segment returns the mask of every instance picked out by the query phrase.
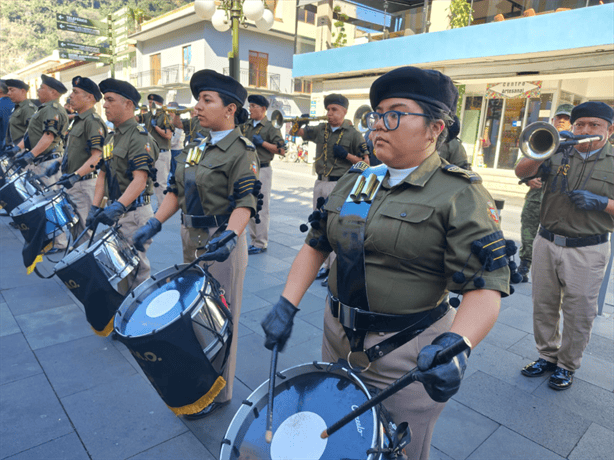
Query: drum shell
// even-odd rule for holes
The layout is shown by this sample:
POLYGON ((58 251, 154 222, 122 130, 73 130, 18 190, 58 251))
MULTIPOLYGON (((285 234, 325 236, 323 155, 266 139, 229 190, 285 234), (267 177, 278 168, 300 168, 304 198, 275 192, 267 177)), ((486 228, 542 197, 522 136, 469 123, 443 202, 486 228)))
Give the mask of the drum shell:
POLYGON ((0 206, 10 214, 14 209, 21 205, 29 199, 34 196, 42 190, 42 185, 39 181, 35 180, 33 175, 30 171, 26 171, 17 175, 13 175, 7 178, 7 182, 0 190, 0 206))

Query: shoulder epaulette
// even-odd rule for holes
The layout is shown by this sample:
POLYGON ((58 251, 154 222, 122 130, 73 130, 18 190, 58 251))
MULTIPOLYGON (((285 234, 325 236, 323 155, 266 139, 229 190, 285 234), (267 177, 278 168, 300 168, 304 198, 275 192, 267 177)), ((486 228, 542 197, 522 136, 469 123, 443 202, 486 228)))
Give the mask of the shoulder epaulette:
POLYGON ((348 172, 351 173, 357 173, 362 174, 365 170, 369 168, 369 166, 366 162, 362 161, 359 161, 350 168, 348 172))
POLYGON ((137 124, 137 128, 140 133, 146 135, 148 134, 148 132, 145 127, 144 127, 139 124, 137 124))
POLYGON ((58 103, 54 101, 52 104, 52 105, 54 108, 59 109, 60 107, 58 103))
POLYGON ((248 150, 250 150, 255 151, 256 149, 255 145, 246 137, 242 136, 240 136, 240 139, 245 143, 248 150))
POLYGON ((477 173, 459 167, 458 165, 448 164, 442 168, 445 172, 459 176, 460 176, 470 181, 470 183, 481 183, 482 179, 477 173))
POLYGON ((30 100, 29 105, 30 107, 35 108, 36 108, 36 105, 32 102, 30 100))

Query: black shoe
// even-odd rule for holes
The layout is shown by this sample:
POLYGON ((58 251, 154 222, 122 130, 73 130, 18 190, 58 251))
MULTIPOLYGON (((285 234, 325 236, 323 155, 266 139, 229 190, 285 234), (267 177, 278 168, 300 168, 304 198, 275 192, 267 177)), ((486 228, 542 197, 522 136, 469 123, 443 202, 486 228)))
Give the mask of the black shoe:
POLYGON ((562 368, 557 366, 556 369, 549 379, 548 385, 555 390, 559 391, 569 389, 572 385, 574 372, 562 368))
POLYGON ((317 279, 322 279, 328 277, 329 273, 330 270, 327 268, 321 268, 318 272, 316 278, 317 279))
POLYGON ((321 282, 321 286, 326 287, 328 287, 328 277, 327 277, 321 282))
POLYGON ((252 245, 251 244, 248 248, 248 254, 251 255, 259 254, 266 251, 267 248, 259 248, 252 245))
POLYGON ((208 416, 215 412, 219 408, 223 407, 229 403, 229 401, 221 403, 214 402, 212 403, 204 409, 196 413, 192 414, 185 414, 182 416, 188 420, 197 420, 208 416))
POLYGON ((531 377, 538 377, 548 372, 553 372, 557 367, 555 363, 548 362, 544 359, 540 358, 538 360, 529 364, 522 369, 521 372, 524 376, 531 377))
POLYGON ((518 267, 518 272, 522 277, 522 282, 525 283, 529 281, 529 279, 528 275, 530 271, 530 266, 531 262, 526 259, 521 259, 520 264, 518 267))

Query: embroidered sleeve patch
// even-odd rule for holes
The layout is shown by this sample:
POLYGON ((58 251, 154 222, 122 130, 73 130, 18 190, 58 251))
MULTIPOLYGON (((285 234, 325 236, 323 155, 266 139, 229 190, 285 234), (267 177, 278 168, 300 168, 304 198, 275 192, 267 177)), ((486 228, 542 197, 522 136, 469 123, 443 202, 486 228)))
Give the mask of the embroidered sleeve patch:
POLYGON ((498 211, 489 199, 487 202, 488 213, 492 220, 497 223, 500 223, 500 220, 498 211))
POLYGON ((256 184, 256 176, 249 176, 238 180, 234 184, 234 191, 233 195, 235 199, 240 199, 248 195, 253 193, 255 182, 256 184))
POLYGON ((471 245, 471 252, 478 257, 484 268, 486 270, 490 272, 508 265, 508 261, 506 257, 506 241, 501 231, 497 231, 478 240, 473 241, 471 245))
POLYGON ((365 170, 369 168, 369 166, 366 162, 360 161, 353 165, 349 170, 350 173, 357 173, 362 174, 365 170))

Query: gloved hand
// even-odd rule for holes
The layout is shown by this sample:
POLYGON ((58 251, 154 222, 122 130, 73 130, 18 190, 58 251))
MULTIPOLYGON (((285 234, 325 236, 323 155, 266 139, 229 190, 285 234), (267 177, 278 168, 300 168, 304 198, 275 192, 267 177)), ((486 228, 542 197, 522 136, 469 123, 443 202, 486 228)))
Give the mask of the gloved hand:
POLYGON ((589 210, 604 211, 608 204, 608 198, 604 196, 598 195, 588 191, 584 190, 576 190, 569 193, 569 196, 571 200, 579 209, 589 210))
POLYGON ((252 141, 257 147, 261 147, 262 146, 264 142, 263 138, 259 135, 255 135, 252 137, 252 141))
POLYGON ((292 135, 299 131, 302 127, 308 124, 308 120, 304 119, 309 118, 309 114, 308 113, 304 113, 297 119, 294 122, 291 129, 291 133, 292 135))
POLYGON ((16 165, 20 167, 24 167, 33 163, 35 158, 35 156, 29 151, 27 151, 16 157, 15 162, 16 165))
POLYGON ((67 190, 73 187, 73 185, 81 179, 80 175, 76 173, 72 174, 63 174, 60 178, 56 185, 64 186, 67 190))
POLYGON ((150 239, 162 230, 162 224, 157 218, 153 217, 148 220, 146 224, 139 228, 134 234, 132 239, 135 247, 138 251, 145 252, 144 244, 150 239))
POLYGON ((337 158, 342 159, 346 159, 348 154, 347 150, 342 146, 337 144, 333 146, 333 155, 337 158))
POLYGON ((201 260, 209 261, 214 260, 220 262, 225 261, 236 246, 237 242, 237 236, 235 232, 231 230, 226 230, 219 236, 210 240, 206 247, 207 252, 200 257, 201 260))
POLYGON ((105 208, 99 213, 98 213, 94 219, 94 224, 101 223, 112 227, 127 210, 127 209, 120 201, 114 201, 113 203, 105 208))
POLYGON ((3 154, 9 157, 12 157, 19 153, 21 149, 17 146, 6 146, 3 152, 3 154))
POLYGON ((470 349, 465 350, 459 354, 448 363, 432 367, 436 354, 443 349, 453 344, 462 338, 460 335, 450 332, 446 332, 433 340, 432 344, 425 347, 420 351, 417 361, 419 372, 416 379, 424 384, 425 389, 429 395, 434 401, 442 403, 447 401, 457 392, 460 387, 460 383, 463 377, 467 362, 470 353, 470 349))
POLYGON ((47 166, 44 173, 45 176, 50 177, 57 173, 59 171, 60 167, 60 162, 56 161, 47 166))
POLYGON ((152 127, 156 127, 157 125, 156 119, 153 116, 151 119, 151 125, 152 127))
POLYGON ((92 205, 90 208, 88 215, 86 219, 86 224, 85 222, 86 227, 88 227, 92 226, 96 217, 102 210, 100 207, 92 205))
POLYGON ((291 334, 293 323, 293 319, 296 314, 300 310, 285 298, 281 295, 279 300, 261 322, 261 324, 266 336, 265 343, 265 347, 271 351, 277 343, 279 351, 282 351, 291 334))

